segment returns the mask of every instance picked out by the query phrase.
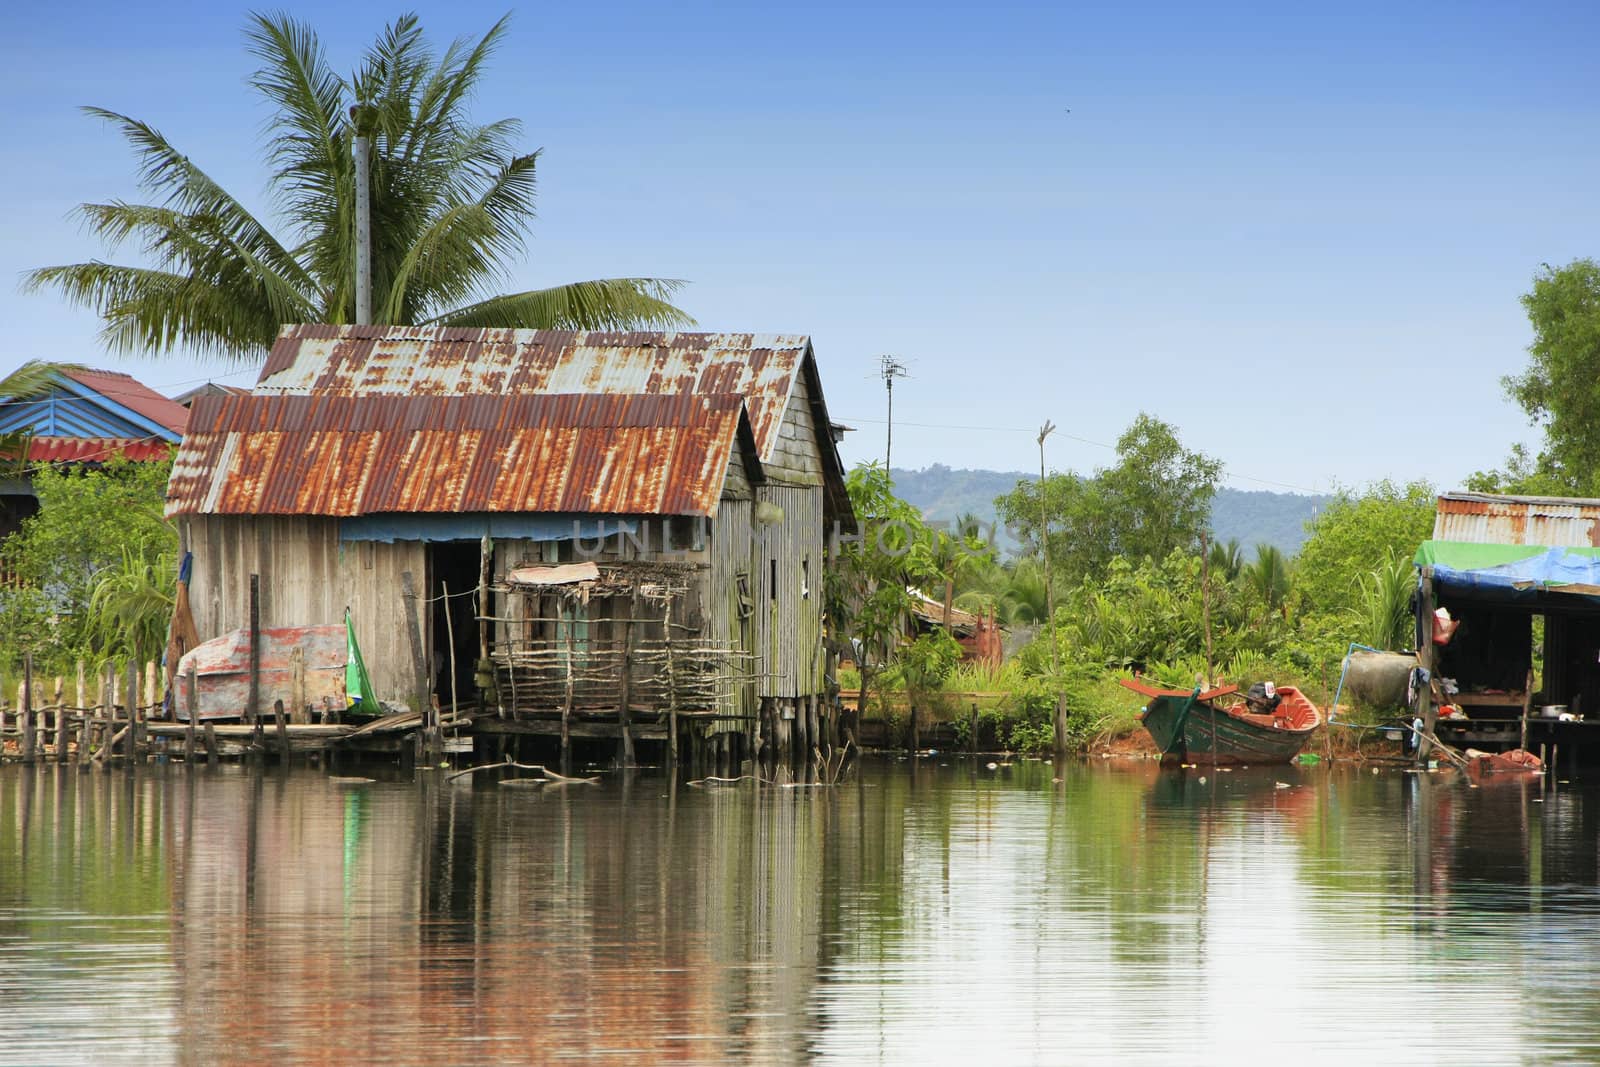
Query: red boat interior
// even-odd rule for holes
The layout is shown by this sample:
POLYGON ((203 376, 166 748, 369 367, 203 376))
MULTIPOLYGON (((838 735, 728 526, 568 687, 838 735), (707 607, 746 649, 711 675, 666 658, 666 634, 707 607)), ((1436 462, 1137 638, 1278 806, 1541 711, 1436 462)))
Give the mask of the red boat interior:
POLYGON ((1271 714, 1252 714, 1243 710, 1247 705, 1241 704, 1227 710, 1236 718, 1266 728, 1289 730, 1310 730, 1321 724, 1321 714, 1317 707, 1295 687, 1279 686, 1275 689, 1281 698, 1279 705, 1271 714))

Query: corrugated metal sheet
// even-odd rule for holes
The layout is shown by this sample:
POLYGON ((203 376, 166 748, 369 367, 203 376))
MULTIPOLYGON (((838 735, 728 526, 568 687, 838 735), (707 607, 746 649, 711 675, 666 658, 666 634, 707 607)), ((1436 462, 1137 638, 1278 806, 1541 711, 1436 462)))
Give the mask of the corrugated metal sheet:
POLYGON ((760 459, 770 460, 789 398, 811 346, 808 336, 734 333, 602 332, 391 326, 296 325, 283 327, 261 373, 256 392, 423 396, 555 394, 740 394, 745 400, 760 459))
POLYGON ((319 395, 200 397, 169 482, 167 514, 303 515, 348 516, 390 512, 545 512, 714 516, 735 440, 751 433, 738 395, 347 396, 319 395))
POLYGON ((34 437, 29 440, 28 459, 33 462, 52 463, 103 463, 119 456, 135 461, 143 462, 164 460, 172 454, 173 445, 165 440, 85 437, 34 437))
POLYGON ((189 411, 181 404, 154 391, 128 374, 101 370, 75 370, 64 372, 72 380, 162 426, 175 435, 181 435, 184 431, 189 411))
POLYGON ((1600 545, 1600 500, 1568 498, 1452 493, 1438 497, 1433 539, 1477 543, 1569 547, 1600 545))

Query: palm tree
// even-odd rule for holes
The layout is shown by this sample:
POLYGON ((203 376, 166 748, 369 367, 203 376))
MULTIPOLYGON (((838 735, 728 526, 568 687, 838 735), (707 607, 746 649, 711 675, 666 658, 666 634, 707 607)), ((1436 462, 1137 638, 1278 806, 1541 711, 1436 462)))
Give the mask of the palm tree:
POLYGON ((1257 592, 1268 611, 1280 613, 1287 617, 1288 611, 1287 602, 1292 586, 1292 572, 1289 560, 1278 547, 1260 542, 1256 547, 1256 560, 1242 569, 1249 585, 1257 592))
POLYGON ((246 32, 250 52, 262 63, 250 83, 273 108, 265 150, 269 181, 288 239, 282 240, 152 126, 111 110, 85 109, 117 127, 140 161, 139 181, 154 203, 113 202, 80 204, 78 215, 112 248, 135 239, 149 265, 129 266, 96 261, 35 269, 24 278, 29 289, 52 289, 102 315, 104 341, 116 351, 198 349, 240 362, 263 354, 284 322, 353 322, 355 301, 355 115, 371 143, 372 310, 375 323, 594 329, 678 326, 693 321, 668 301, 681 282, 646 278, 603 279, 508 294, 498 292, 513 259, 523 252, 534 212, 536 152, 518 153, 513 146, 522 126, 511 118, 477 125, 465 108, 508 25, 503 18, 475 43, 460 38, 437 56, 412 14, 396 20, 368 49, 359 70, 347 80, 333 72, 314 30, 285 16, 254 14, 246 32))
POLYGON ((1222 577, 1223 581, 1230 584, 1236 580, 1244 567, 1241 545, 1237 538, 1231 538, 1226 542, 1216 541, 1211 544, 1209 551, 1209 567, 1222 577))

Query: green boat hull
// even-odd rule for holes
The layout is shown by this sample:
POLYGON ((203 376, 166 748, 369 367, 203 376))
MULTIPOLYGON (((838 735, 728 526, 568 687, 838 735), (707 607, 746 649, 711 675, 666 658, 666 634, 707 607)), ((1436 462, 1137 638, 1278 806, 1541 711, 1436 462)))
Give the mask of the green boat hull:
POLYGON ((1235 717, 1206 703, 1195 702, 1184 715, 1188 696, 1157 696, 1150 699, 1141 717, 1142 723, 1160 750, 1165 762, 1213 765, 1289 763, 1304 747, 1315 729, 1285 729, 1264 727, 1235 717))

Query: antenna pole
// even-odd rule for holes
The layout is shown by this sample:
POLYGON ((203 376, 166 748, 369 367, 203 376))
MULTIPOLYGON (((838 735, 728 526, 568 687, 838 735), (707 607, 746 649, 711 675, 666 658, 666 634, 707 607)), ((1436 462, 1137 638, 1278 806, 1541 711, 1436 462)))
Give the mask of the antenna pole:
POLYGON ((886 384, 888 411, 887 420, 885 462, 886 471, 890 469, 892 450, 892 413, 893 381, 898 377, 908 377, 907 367, 894 357, 889 355, 882 355, 880 359, 880 375, 886 384))

